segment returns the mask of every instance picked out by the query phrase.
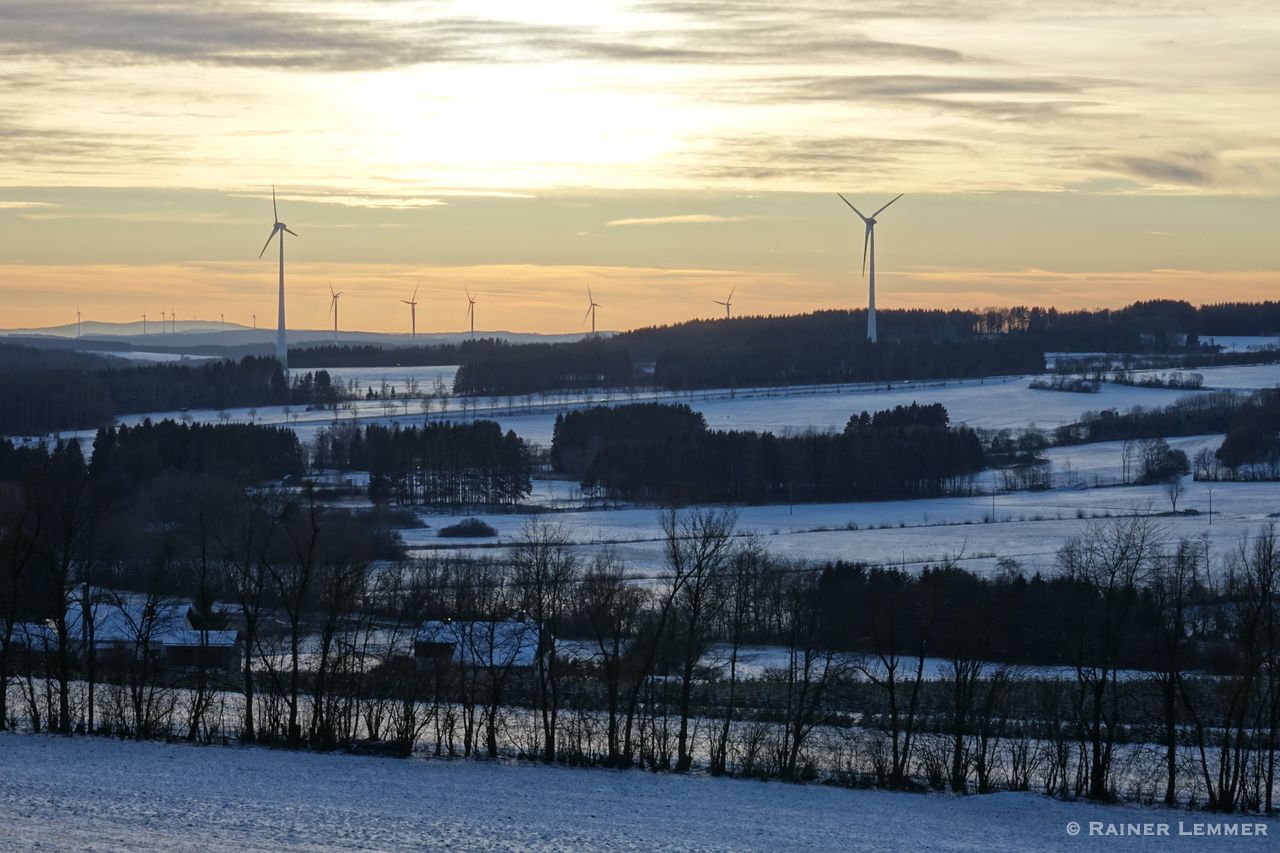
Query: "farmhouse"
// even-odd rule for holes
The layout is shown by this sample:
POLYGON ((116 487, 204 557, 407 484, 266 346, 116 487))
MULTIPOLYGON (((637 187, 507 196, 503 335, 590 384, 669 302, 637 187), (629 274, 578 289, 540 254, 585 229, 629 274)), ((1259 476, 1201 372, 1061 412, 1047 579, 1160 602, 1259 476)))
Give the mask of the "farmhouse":
POLYGON ((534 620, 521 613, 508 619, 491 621, 455 620, 429 620, 422 623, 415 637, 414 654, 418 670, 426 670, 454 664, 485 669, 527 669, 533 667, 540 655, 551 654, 553 640, 534 620))
MULTIPOLYGON (((215 609, 203 616, 191 602, 183 600, 159 601, 135 594, 96 590, 90 594, 87 606, 81 599, 69 603, 64 616, 68 650, 77 660, 85 661, 91 652, 95 665, 109 669, 140 661, 182 669, 204 668, 235 672, 241 664, 242 652, 238 632, 220 628, 226 621, 224 615, 215 609)), ((59 630, 53 619, 43 622, 14 623, 13 645, 35 658, 52 659, 59 654, 59 630)))

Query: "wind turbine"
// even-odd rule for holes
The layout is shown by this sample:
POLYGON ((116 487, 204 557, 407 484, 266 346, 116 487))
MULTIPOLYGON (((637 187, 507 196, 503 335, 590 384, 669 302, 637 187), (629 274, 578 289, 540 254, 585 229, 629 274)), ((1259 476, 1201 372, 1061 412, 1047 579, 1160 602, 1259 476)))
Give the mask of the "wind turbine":
POLYGON ((166 325, 165 321, 166 315, 162 309, 161 316, 161 334, 163 335, 166 331, 166 325))
POLYGON ((331 294, 330 310, 333 316, 334 322, 334 342, 337 343, 338 325, 338 301, 343 292, 334 292, 330 280, 329 287, 331 294))
POLYGON ((220 312, 220 331, 225 331, 225 314, 220 312))
POLYGON ((716 304, 724 306, 726 310, 726 319, 729 319, 731 315, 731 304, 732 297, 736 289, 736 283, 731 289, 731 291, 726 300, 722 301, 718 300, 711 300, 716 304))
POLYGON ((295 236, 299 236, 279 220, 275 189, 273 184, 273 214, 275 219, 272 230, 259 256, 260 260, 273 239, 279 234, 279 278, 278 301, 278 322, 276 346, 276 357, 283 367, 287 368, 286 325, 285 316, 284 275, 284 232, 295 236))
POLYGON ((173 305, 171 305, 170 314, 170 332, 176 334, 176 311, 173 305))
POLYGON ((584 323, 588 316, 591 318, 591 334, 595 337, 596 331, 596 309, 603 306, 595 302, 590 286, 588 286, 589 300, 589 307, 584 317, 584 323))
POLYGON ((256 331, 256 312, 251 315, 252 324, 252 328, 256 331))
POLYGON ((867 273, 867 265, 868 247, 870 254, 870 266, 867 335, 869 341, 873 343, 877 341, 875 295, 875 255, 874 228, 877 222, 876 217, 904 195, 900 194, 869 216, 865 216, 845 198, 840 193, 836 194, 853 210, 865 224, 863 267, 863 275, 867 273))
POLYGON ((415 289, 410 300, 400 300, 401 302, 410 306, 411 310, 411 337, 416 339, 416 304, 416 295, 420 286, 420 283, 415 289))
POLYGON ((468 307, 467 312, 467 316, 470 327, 470 333, 472 338, 474 338, 475 332, 475 307, 477 300, 472 296, 467 288, 468 307))
POLYGON ((81 337, 81 311, 77 305, 76 317, 77 325, 77 333, 76 337, 79 338, 81 337))
POLYGON ((144 312, 141 316, 142 318, 142 322, 143 326, 142 333, 145 336, 147 333, 147 316, 144 312))

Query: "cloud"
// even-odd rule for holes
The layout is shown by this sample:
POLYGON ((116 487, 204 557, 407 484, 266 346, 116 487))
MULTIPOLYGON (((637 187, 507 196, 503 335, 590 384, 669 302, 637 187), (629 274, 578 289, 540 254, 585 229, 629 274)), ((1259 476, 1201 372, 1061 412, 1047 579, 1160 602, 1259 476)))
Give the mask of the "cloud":
POLYGON ((963 58, 953 49, 877 39, 812 16, 743 14, 735 18, 718 18, 718 26, 658 26, 664 21, 651 17, 642 25, 600 27, 434 14, 432 9, 409 4, 386 4, 382 16, 360 16, 330 12, 324 4, 280 10, 251 2, 199 3, 85 0, 11 0, 0 6, 0 54, 82 59, 89 55, 136 62, 185 62, 210 65, 346 71, 371 70, 438 62, 503 62, 553 58, 642 63, 770 63, 850 58, 953 62, 963 58))
POLYGON ((685 224, 701 224, 743 222, 752 220, 757 217, 741 216, 726 216, 707 214, 685 214, 654 217, 630 218, 622 218, 609 221, 605 223, 608 227, 646 225, 685 224))
POLYGON ((1157 183, 1201 187, 1214 183, 1217 171, 1217 157, 1208 151, 1192 154, 1174 154, 1164 157, 1118 156, 1095 161, 1098 168, 1157 183))
POLYGON ((839 136, 799 139, 782 135, 758 134, 715 138, 707 141, 708 150, 691 154, 688 169, 697 178, 742 181, 770 181, 779 180, 821 183, 853 179, 883 183, 886 176, 900 174, 921 157, 930 158, 964 153, 968 147, 965 143, 939 139, 839 136))
POLYGON ((56 207, 57 205, 45 202, 23 201, 10 201, 0 200, 0 209, 35 209, 56 207))

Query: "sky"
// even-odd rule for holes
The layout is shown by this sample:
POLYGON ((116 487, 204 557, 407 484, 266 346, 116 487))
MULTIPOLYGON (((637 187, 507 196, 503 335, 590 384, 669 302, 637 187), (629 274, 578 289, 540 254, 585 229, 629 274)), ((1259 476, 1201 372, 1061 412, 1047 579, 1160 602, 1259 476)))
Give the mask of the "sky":
POLYGON ((408 300, 418 287, 418 331, 462 329, 468 288, 477 300, 477 328, 562 333, 584 331, 588 286, 599 304, 599 327, 618 329, 718 315, 732 287, 735 315, 866 306, 861 223, 833 194, 839 190, 866 213, 905 192, 876 227, 878 307, 1113 306, 1160 296, 1207 302, 1280 298, 1280 6, 1267 2, 899 0, 497 2, 449 0, 145 2, 141 0, 0 0, 0 329, 65 324, 75 317, 124 323, 174 310, 179 318, 274 323, 277 249, 257 258, 272 224, 271 185, 277 186, 280 219, 300 235, 285 244, 290 327, 329 326, 329 285, 340 292, 343 329, 408 331, 408 300))

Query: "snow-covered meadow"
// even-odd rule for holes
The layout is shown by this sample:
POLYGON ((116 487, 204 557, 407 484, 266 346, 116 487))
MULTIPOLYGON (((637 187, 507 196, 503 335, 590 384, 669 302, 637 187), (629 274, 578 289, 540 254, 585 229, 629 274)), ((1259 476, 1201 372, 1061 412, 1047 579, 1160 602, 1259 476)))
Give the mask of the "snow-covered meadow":
POLYGON ((1026 792, 964 797, 867 791, 668 774, 547 767, 496 762, 397 759, 0 733, 0 830, 5 850, 239 851, 244 850, 837 850, 890 851, 1173 850, 1273 850, 1278 822, 1254 817, 1226 817, 1148 807, 1112 807, 1054 800, 1026 792), (1091 822, 1105 828, 1165 827, 1165 837, 1090 837, 1091 822), (1183 834, 1212 826, 1250 835, 1211 839, 1183 834))
MULTIPOLYGON (((712 389, 693 392, 577 392, 510 398, 472 398, 429 399, 426 407, 402 394, 412 381, 428 394, 440 383, 450 388, 457 367, 330 368, 333 379, 362 388, 396 387, 397 400, 353 400, 337 412, 284 406, 218 411, 164 412, 121 417, 122 424, 174 416, 207 422, 249 421, 290 426, 305 443, 334 423, 420 423, 424 419, 492 418, 534 444, 549 446, 556 413, 586 406, 645 400, 684 402, 704 414, 711 429, 767 430, 779 434, 841 429, 851 414, 919 402, 945 404, 954 423, 989 429, 1051 428, 1079 420, 1084 411, 1165 406, 1191 392, 1105 383, 1096 395, 1030 389, 1030 375, 956 381, 744 389, 712 389)), ((990 492, 999 488, 997 472, 985 471, 974 482, 980 496, 942 499, 740 508, 740 532, 757 535, 772 552, 800 560, 844 559, 915 566, 950 558, 977 570, 990 570, 999 557, 1011 557, 1032 570, 1052 570, 1057 547, 1095 519, 1138 512, 1161 513, 1172 508, 1162 486, 1091 488, 1121 482, 1123 450, 1120 441, 1049 449, 1056 490, 998 494, 993 507, 990 492)), ((640 573, 662 563, 658 514, 654 509, 586 508, 575 482, 538 480, 529 501, 541 509, 554 509, 584 556, 610 545, 640 573)), ((1218 556, 1280 514, 1280 489, 1273 484, 1191 483, 1189 477, 1177 508, 1199 513, 1161 517, 1160 523, 1168 537, 1204 537, 1218 556)), ((463 516, 424 514, 425 527, 402 532, 411 549, 483 550, 511 542, 529 515, 488 515, 499 536, 477 541, 440 540, 436 530, 463 516)), ((1267 387, 1280 382, 1280 365, 1249 365, 1203 369, 1206 387, 1244 389, 1267 387)), ((1192 457, 1202 448, 1217 448, 1221 435, 1175 437, 1170 444, 1192 457)), ((87 443, 93 434, 86 431, 74 435, 87 443)))
MULTIPOLYGON (((997 494, 993 513, 991 496, 832 504, 752 506, 738 508, 738 532, 759 537, 762 545, 776 555, 802 560, 840 559, 885 564, 905 564, 909 569, 951 558, 974 571, 991 571, 1000 557, 1012 557, 1030 571, 1054 569, 1057 551, 1064 541, 1109 516, 1150 513, 1167 539, 1202 538, 1216 560, 1280 515, 1280 489, 1269 483, 1187 483, 1178 510, 1195 509, 1197 514, 1163 515, 1171 506, 1159 487, 1130 486, 1100 489, 1073 489, 997 494), (1213 495, 1212 524, 1208 513, 1210 487, 1213 495)), ((641 575, 662 566, 660 511, 650 507, 568 511, 535 516, 564 526, 570 539, 585 557, 609 545, 641 575)), ((485 516, 487 522, 498 531, 498 537, 476 540, 441 539, 437 528, 460 521, 461 515, 425 515, 426 526, 401 532, 410 549, 482 550, 513 543, 533 514, 514 513, 485 516)))

